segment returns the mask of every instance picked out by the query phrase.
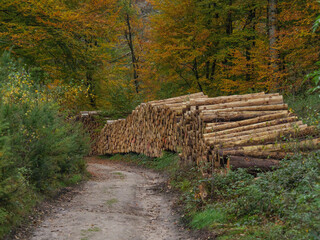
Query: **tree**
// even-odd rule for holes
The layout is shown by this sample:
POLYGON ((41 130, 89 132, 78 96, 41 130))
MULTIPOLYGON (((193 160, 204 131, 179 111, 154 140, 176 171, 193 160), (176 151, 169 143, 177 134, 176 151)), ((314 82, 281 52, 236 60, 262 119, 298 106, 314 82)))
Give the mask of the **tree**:
POLYGON ((48 73, 51 79, 50 81, 59 80, 70 82, 72 80, 79 84, 82 82, 89 88, 89 95, 90 103, 94 108, 95 104, 94 93, 95 86, 94 73, 102 66, 104 61, 108 58, 105 49, 113 43, 113 39, 116 37, 115 30, 117 30, 117 12, 115 0, 104 0, 68 1, 32 0, 26 1, 6 0, 0 2, 0 50, 5 50, 12 49, 12 52, 18 57, 22 57, 29 64, 33 66, 39 66, 44 71, 48 73))
POLYGON ((263 91, 297 91, 303 80, 303 72, 312 70, 320 40, 311 31, 312 21, 319 8, 314 1, 262 0, 199 0, 195 1, 185 0, 164 1, 152 1, 157 13, 151 19, 151 35, 149 47, 149 59, 152 64, 159 82, 171 82, 183 89, 179 92, 203 91, 212 96, 216 95, 263 91))
MULTIPOLYGON (((278 0, 268 0, 268 29, 269 43, 270 59, 271 71, 275 74, 278 70, 279 57, 277 47, 277 27, 278 29, 277 22, 277 8, 278 0)), ((273 81, 275 82, 276 86, 278 86, 278 78, 274 77, 273 81)))
POLYGON ((141 46, 139 46, 139 35, 142 31, 141 26, 141 20, 139 14, 139 10, 135 3, 130 0, 123 0, 120 5, 121 9, 120 14, 121 21, 124 23, 123 28, 125 40, 130 52, 132 69, 132 75, 135 87, 136 94, 138 94, 140 89, 139 72, 140 65, 139 60, 139 55, 141 51, 141 46))

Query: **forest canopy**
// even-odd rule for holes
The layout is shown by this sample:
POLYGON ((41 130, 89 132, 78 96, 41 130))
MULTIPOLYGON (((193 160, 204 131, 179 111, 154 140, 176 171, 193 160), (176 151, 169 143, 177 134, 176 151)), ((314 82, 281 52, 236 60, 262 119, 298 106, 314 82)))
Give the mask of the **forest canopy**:
POLYGON ((154 0, 87 0, 83 1, 43 0, 5 0, 0 2, 0 51, 11 51, 14 58, 22 60, 25 65, 41 77, 41 84, 50 88, 64 88, 65 103, 70 102, 68 98, 74 98, 75 94, 68 92, 77 90, 76 99, 67 107, 75 110, 100 109, 124 115, 131 111, 139 102, 201 91, 212 96, 264 91, 269 92, 280 92, 287 95, 303 93, 312 87, 312 82, 305 76, 316 70, 320 43, 319 34, 313 30, 313 25, 319 12, 319 4, 313 0, 241 0, 169 0, 158 1, 154 0))

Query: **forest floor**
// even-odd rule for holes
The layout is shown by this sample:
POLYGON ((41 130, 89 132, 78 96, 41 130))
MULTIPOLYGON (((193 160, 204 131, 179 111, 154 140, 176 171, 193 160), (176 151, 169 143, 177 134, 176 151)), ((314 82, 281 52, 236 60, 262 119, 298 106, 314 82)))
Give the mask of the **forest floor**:
POLYGON ((184 240, 201 239, 199 235, 184 228, 179 222, 179 215, 172 210, 175 202, 175 195, 169 192, 166 187, 166 178, 162 175, 154 171, 129 165, 124 163, 117 163, 97 158, 88 158, 88 171, 91 173, 92 177, 88 182, 84 183, 70 199, 63 201, 52 209, 51 213, 44 217, 30 233, 28 239, 37 240, 57 239, 62 240, 145 240, 184 240))

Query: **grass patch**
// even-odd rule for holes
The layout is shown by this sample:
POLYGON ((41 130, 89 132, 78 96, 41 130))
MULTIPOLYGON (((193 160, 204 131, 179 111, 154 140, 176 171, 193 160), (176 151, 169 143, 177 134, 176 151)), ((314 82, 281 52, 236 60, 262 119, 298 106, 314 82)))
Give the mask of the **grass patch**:
POLYGON ((221 209, 212 208, 208 208, 204 210, 204 211, 196 213, 192 218, 192 220, 190 224, 190 226, 196 229, 202 229, 212 227, 213 225, 218 226, 222 224, 227 222, 227 220, 226 213, 221 210, 221 209))
POLYGON ((141 166, 157 170, 166 171, 167 171, 172 173, 178 170, 178 162, 179 158, 177 154, 176 153, 168 152, 164 152, 163 156, 159 158, 151 158, 144 155, 134 154, 136 153, 124 154, 118 154, 111 156, 100 156, 100 158, 107 159, 113 161, 132 163, 141 166))
POLYGON ((80 239, 83 240, 88 240, 92 237, 95 232, 98 232, 102 230, 98 227, 92 227, 90 228, 85 230, 81 230, 81 235, 84 236, 80 239))
POLYGON ((91 228, 90 228, 86 231, 89 232, 98 232, 102 230, 98 227, 93 227, 91 228))
POLYGON ((112 172, 112 174, 120 178, 121 179, 125 179, 126 176, 122 173, 120 172, 112 172))
POLYGON ((118 203, 118 199, 114 198, 106 201, 106 205, 111 207, 113 205, 117 203, 118 203))

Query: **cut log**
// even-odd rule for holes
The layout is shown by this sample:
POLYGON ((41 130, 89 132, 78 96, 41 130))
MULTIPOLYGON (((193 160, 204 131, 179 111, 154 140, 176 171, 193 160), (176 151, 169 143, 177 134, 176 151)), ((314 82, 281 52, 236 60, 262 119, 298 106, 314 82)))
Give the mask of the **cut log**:
POLYGON ((279 113, 277 112, 272 114, 251 119, 235 122, 233 122, 227 123, 219 126, 211 125, 209 122, 206 126, 212 128, 212 131, 220 131, 237 127, 249 125, 253 124, 267 121, 281 118, 288 117, 288 112, 281 112, 279 113))
POLYGON ((274 167, 277 167, 279 164, 279 160, 271 159, 264 159, 248 157, 238 156, 228 156, 228 163, 231 167, 232 169, 243 168, 255 168, 266 170, 270 170, 274 167))
POLYGON ((225 130, 221 130, 221 131, 218 130, 214 132, 214 128, 213 127, 223 125, 221 124, 226 124, 228 123, 217 124, 211 125, 212 127, 207 127, 206 130, 207 136, 205 133, 204 137, 213 136, 227 135, 228 134, 246 131, 260 128, 277 125, 281 124, 286 123, 296 122, 298 118, 294 116, 295 117, 291 117, 285 118, 269 121, 258 123, 253 124, 241 127, 237 127, 225 130), (212 132, 212 134, 210 134, 208 133, 212 132))
POLYGON ((222 145, 224 148, 233 146, 250 145, 267 144, 265 143, 273 142, 279 140, 279 138, 291 135, 293 135, 293 137, 297 137, 302 135, 306 135, 312 132, 314 129, 313 127, 309 127, 306 125, 302 125, 299 129, 291 128, 289 128, 281 130, 277 130, 259 133, 251 135, 244 136, 242 137, 238 137, 236 141, 234 140, 236 139, 229 139, 228 141, 220 140, 217 141, 213 140, 207 140, 208 145, 222 145))
POLYGON ((233 138, 244 136, 252 136, 259 133, 267 133, 274 130, 278 130, 282 131, 286 129, 297 129, 304 124, 303 123, 302 121, 297 121, 297 122, 281 124, 276 124, 278 125, 264 127, 251 129, 252 130, 241 131, 225 134, 220 134, 223 132, 211 133, 205 134, 203 135, 205 139, 215 139, 224 140, 222 139, 229 141, 236 140, 233 138))
POLYGON ((242 146, 237 148, 238 150, 251 151, 261 151, 280 152, 278 151, 285 152, 295 152, 300 150, 304 151, 308 150, 312 150, 316 149, 320 147, 320 138, 314 138, 316 139, 298 141, 296 142, 284 142, 272 144, 263 145, 249 146, 242 146))
POLYGON ((200 105, 199 110, 210 110, 223 109, 235 107, 244 107, 253 106, 268 105, 283 104, 283 97, 281 96, 271 96, 269 97, 264 97, 256 99, 250 99, 246 101, 242 101, 226 103, 222 104, 209 105, 201 106, 200 105))
MULTIPOLYGON (((216 121, 222 120, 224 121, 229 120, 229 121, 233 120, 233 121, 237 120, 241 120, 254 118, 266 115, 269 115, 274 113, 274 111, 253 111, 233 112, 225 112, 219 111, 221 112, 211 113, 201 113, 200 115, 201 119, 205 122, 216 121)), ((289 114, 289 112, 287 111, 277 111, 280 113, 285 114, 289 114)))
POLYGON ((258 93, 252 94, 241 95, 225 96, 213 98, 203 99, 194 99, 190 101, 190 105, 193 106, 213 105, 239 101, 245 101, 251 99, 255 99, 265 97, 279 96, 279 94, 278 93, 274 94, 265 94, 263 91, 262 93, 258 93))
POLYGON ((244 107, 233 107, 229 108, 213 109, 215 110, 209 109, 204 109, 203 108, 202 113, 206 114, 207 113, 226 112, 232 112, 251 111, 273 111, 282 110, 286 110, 288 109, 288 105, 286 104, 273 104, 269 105, 263 105, 244 107))
POLYGON ((294 153, 292 152, 278 152, 260 151, 251 151, 239 150, 235 150, 229 149, 231 150, 224 149, 220 149, 222 150, 218 150, 219 155, 222 156, 229 156, 233 155, 240 156, 247 156, 257 158, 268 159, 268 158, 280 160, 284 159, 285 157, 294 155, 294 153))

